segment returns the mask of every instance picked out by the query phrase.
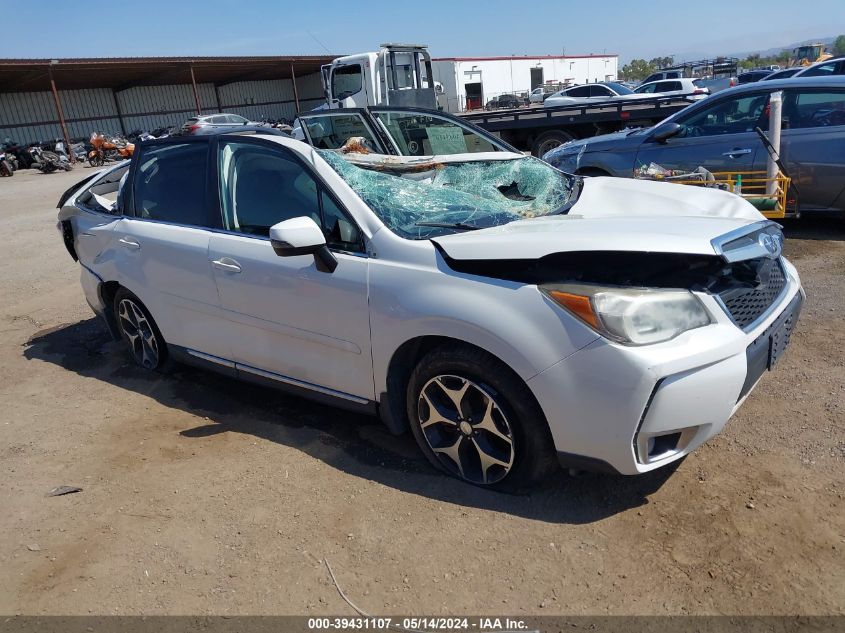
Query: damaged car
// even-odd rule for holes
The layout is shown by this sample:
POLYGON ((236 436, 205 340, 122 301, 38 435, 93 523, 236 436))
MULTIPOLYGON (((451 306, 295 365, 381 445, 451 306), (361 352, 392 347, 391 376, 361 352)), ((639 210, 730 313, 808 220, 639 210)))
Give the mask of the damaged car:
MULTIPOLYGON (((782 231, 742 199, 725 192, 661 183, 567 175, 534 158, 502 149, 412 156, 373 152, 348 139, 337 147, 320 149, 294 139, 250 133, 162 139, 140 144, 131 161, 101 172, 65 193, 59 203, 59 230, 69 253, 79 264, 85 298, 140 367, 158 372, 176 360, 380 417, 394 434, 410 430, 425 457, 441 471, 475 485, 510 490, 524 489, 565 467, 638 474, 675 462, 720 432, 760 379, 780 360, 797 320, 804 296, 796 270, 782 255, 782 231)), ((415 140, 447 150, 460 144, 453 132, 425 131, 415 140)))

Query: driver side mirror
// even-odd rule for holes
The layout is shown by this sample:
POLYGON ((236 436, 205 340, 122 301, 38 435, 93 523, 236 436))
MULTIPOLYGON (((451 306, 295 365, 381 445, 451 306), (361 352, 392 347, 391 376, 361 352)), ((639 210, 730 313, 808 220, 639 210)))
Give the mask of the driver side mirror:
POLYGON ((683 126, 674 122, 667 122, 656 127, 649 139, 661 143, 665 143, 668 139, 677 135, 683 130, 683 126))
POLYGON ((311 217, 303 216, 280 222, 270 227, 269 234, 271 245, 278 256, 287 257, 313 254, 318 268, 322 272, 333 272, 338 264, 337 260, 328 248, 325 237, 321 229, 311 217))

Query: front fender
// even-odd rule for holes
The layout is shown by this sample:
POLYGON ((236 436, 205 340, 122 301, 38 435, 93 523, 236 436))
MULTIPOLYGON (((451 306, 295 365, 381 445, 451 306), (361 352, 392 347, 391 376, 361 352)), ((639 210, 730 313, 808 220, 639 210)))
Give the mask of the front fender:
POLYGON ((480 348, 499 358, 525 380, 530 378, 598 338, 596 334, 547 298, 536 286, 459 273, 449 269, 438 255, 436 268, 402 266, 376 260, 370 263, 370 305, 375 392, 386 392, 388 367, 394 354, 405 342, 421 337, 434 336, 460 340, 480 348))

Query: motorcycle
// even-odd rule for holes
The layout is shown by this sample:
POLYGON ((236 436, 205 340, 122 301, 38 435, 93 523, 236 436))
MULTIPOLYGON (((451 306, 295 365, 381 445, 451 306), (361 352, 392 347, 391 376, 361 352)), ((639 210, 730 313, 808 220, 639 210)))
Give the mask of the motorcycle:
POLYGON ((13 155, 7 154, 5 150, 0 150, 0 177, 10 177, 14 175, 14 171, 17 169, 16 164, 16 160, 13 155))
POLYGON ((80 162, 84 162, 87 158, 88 151, 84 142, 76 142, 71 144, 71 151, 76 161, 80 162))
POLYGON ((25 169, 29 168, 31 163, 27 149, 16 142, 7 137, 4 140, 1 151, 5 152, 7 156, 7 160, 10 157, 14 158, 12 165, 14 169, 25 169))
POLYGON ((179 128, 174 126, 168 126, 166 127, 162 127, 152 130, 151 135, 155 138, 166 138, 170 136, 174 135, 178 132, 179 128))
POLYGON ((43 173, 51 173, 60 169, 67 171, 72 170, 72 165, 66 155, 42 149, 40 146, 32 146, 29 151, 33 158, 33 168, 39 169, 43 173))
POLYGON ((130 158, 133 154, 135 145, 117 137, 113 138, 106 138, 103 134, 93 133, 90 140, 93 149, 88 152, 88 161, 91 166, 102 166, 107 160, 124 159, 130 158))
POLYGON ((273 119, 263 115, 259 123, 260 126, 265 126, 274 128, 290 135, 293 129, 290 121, 284 118, 273 119))

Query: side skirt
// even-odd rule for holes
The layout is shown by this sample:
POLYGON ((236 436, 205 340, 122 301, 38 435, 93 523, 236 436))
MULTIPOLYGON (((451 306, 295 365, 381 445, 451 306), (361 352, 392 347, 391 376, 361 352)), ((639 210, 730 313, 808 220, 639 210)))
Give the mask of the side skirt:
POLYGON ((216 372, 230 377, 275 389, 322 404, 362 414, 373 415, 377 413, 377 403, 353 395, 338 391, 246 365, 242 365, 226 359, 202 353, 191 349, 168 344, 168 350, 175 361, 216 372))

